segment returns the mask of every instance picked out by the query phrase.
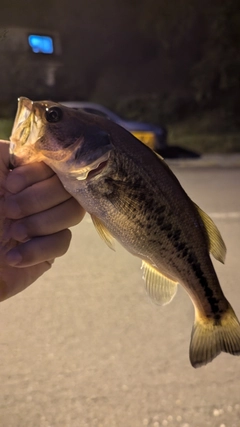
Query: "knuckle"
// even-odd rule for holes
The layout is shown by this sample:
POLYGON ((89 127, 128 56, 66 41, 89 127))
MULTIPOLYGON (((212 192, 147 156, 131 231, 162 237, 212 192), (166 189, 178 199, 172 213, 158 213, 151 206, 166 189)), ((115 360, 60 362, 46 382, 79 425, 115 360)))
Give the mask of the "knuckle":
POLYGON ((26 210, 28 210, 28 214, 37 213, 35 212, 40 212, 45 209, 44 204, 44 200, 42 191, 39 191, 39 188, 33 185, 29 190, 28 193, 26 200, 24 202, 26 210))
POLYGON ((14 219, 19 219, 22 215, 22 213, 21 208, 16 197, 11 195, 7 196, 6 195, 4 202, 4 211, 7 218, 14 219))
POLYGON ((27 185, 26 176, 22 172, 22 168, 20 167, 16 169, 15 169, 10 173, 8 175, 6 181, 6 188, 10 193, 15 194, 23 190, 27 185))

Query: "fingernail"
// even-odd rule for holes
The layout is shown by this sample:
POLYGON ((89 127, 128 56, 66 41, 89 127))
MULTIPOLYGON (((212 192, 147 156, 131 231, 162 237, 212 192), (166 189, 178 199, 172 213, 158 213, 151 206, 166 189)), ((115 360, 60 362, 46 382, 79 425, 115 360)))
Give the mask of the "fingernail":
POLYGON ((22 178, 20 174, 19 176, 19 173, 16 173, 15 170, 8 174, 6 181, 6 189, 10 192, 15 194, 22 190, 23 186, 22 178))
POLYGON ((22 259, 22 257, 20 253, 15 249, 13 249, 6 254, 5 258, 7 263, 12 266, 15 266, 21 263, 22 259))

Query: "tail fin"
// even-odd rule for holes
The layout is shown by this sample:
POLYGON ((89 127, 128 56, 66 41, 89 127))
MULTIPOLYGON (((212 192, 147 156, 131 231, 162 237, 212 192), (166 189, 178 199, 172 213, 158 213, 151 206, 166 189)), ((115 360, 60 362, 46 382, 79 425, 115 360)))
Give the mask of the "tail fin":
POLYGON ((196 309, 195 321, 192 332, 190 347, 190 361, 193 367, 196 368, 211 362, 216 356, 222 352, 226 352, 235 355, 240 355, 240 324, 231 306, 229 304, 229 309, 224 313, 218 321, 213 318, 202 317, 196 309))

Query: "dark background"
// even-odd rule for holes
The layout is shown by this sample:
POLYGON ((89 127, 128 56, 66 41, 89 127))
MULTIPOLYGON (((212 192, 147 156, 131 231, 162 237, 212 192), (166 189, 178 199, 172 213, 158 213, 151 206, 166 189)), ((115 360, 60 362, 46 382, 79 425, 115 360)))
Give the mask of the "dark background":
MULTIPOLYGON (((0 74, 7 76, 8 86, 7 92, 0 102, 1 106, 16 104, 16 97, 23 95, 36 99, 49 98, 56 100, 92 100, 100 102, 132 117, 138 116, 150 117, 152 122, 179 120, 194 112, 211 109, 223 109, 229 126, 239 126, 240 98, 240 5, 239 0, 169 0, 91 0, 40 0, 42 2, 1 0, 0 26, 3 30, 13 26, 17 26, 59 31, 62 47, 61 64, 56 75, 56 84, 52 87, 47 87, 44 81, 42 65, 38 66, 30 76, 26 61, 12 54, 1 53, 1 67, 0 74)), ((1 43, 8 36, 1 30, 1 43)))

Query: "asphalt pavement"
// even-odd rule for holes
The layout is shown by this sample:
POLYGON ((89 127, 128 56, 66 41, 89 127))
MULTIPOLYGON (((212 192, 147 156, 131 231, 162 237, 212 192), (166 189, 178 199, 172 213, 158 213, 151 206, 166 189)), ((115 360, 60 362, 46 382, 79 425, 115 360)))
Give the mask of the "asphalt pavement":
MULTIPOLYGON (((140 267, 141 261, 133 257, 118 245, 116 252, 111 251, 98 236, 88 215, 83 222, 73 229, 73 241, 70 249, 64 257, 56 261, 52 269, 26 291, 0 305, 0 427, 7 427, 202 427, 240 427, 240 358, 221 353, 211 364, 199 369, 192 369, 188 357, 189 343, 194 314, 192 303, 181 287, 171 304, 161 307, 154 305, 146 295, 140 267)), ((224 159, 200 165, 203 159, 169 162, 183 186, 195 202, 210 214, 220 229, 228 250, 225 266, 213 261, 223 289, 240 319, 240 275, 239 271, 240 245, 240 156, 239 163, 224 159)))

